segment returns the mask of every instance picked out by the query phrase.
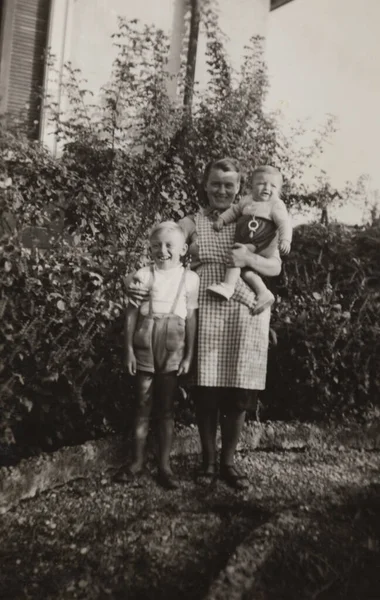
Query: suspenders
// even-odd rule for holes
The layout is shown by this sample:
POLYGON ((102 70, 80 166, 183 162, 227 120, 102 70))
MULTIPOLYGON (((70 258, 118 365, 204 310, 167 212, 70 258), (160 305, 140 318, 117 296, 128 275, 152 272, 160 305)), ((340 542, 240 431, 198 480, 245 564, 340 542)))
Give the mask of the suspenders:
MULTIPOLYGON (((180 295, 184 286, 185 282, 186 273, 186 269, 184 268, 178 287, 177 292, 175 297, 170 311, 168 314, 173 315, 178 303, 180 295)), ((153 317, 153 306, 152 295, 151 291, 154 284, 155 278, 155 272, 153 266, 151 266, 150 273, 151 275, 149 285, 150 289, 149 300, 149 317, 153 317)))

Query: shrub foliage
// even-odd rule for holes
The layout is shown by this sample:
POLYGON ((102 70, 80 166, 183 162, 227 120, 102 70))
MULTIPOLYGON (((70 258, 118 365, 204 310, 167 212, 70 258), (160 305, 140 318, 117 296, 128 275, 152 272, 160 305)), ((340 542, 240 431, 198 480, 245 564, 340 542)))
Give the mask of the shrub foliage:
MULTIPOLYGON (((121 337, 124 300, 122 277, 145 258, 145 233, 153 221, 164 217, 176 219, 194 211, 199 204, 198 191, 200 175, 208 159, 230 155, 240 159, 248 175, 257 163, 268 162, 281 168, 286 180, 285 201, 296 202, 294 183, 312 158, 311 150, 295 151, 292 140, 285 140, 275 119, 263 113, 262 102, 268 86, 259 38, 252 40, 240 73, 234 73, 229 66, 215 15, 206 2, 202 21, 207 38, 209 84, 206 90, 196 90, 192 113, 170 103, 165 89, 168 40, 161 30, 121 19, 114 41, 118 49, 109 86, 103 87, 101 102, 94 104, 80 81, 80 74, 69 64, 65 66, 64 88, 71 110, 61 115, 54 104, 45 100, 62 152, 55 158, 38 143, 28 141, 20 121, 0 123, 0 208, 2 213, 0 251, 0 443, 46 447, 75 442, 126 426, 129 416, 130 383, 121 371, 121 337), (33 244, 33 235, 39 236, 39 244, 33 244)), ((374 293, 368 290, 368 277, 374 277, 364 245, 378 244, 378 230, 366 232, 313 228, 296 236, 294 254, 287 262, 278 292, 280 299, 273 321, 279 344, 272 346, 266 406, 272 415, 308 418, 367 411, 373 403, 380 386, 375 363, 377 306, 374 293)), ((317 136, 312 150, 318 153, 328 130, 317 136)))
POLYGON ((296 228, 292 254, 284 265, 283 272, 277 286, 278 300, 271 320, 278 345, 271 347, 266 391, 264 397, 268 413, 279 418, 313 420, 352 418, 372 419, 379 415, 380 403, 380 340, 379 336, 380 310, 380 271, 377 258, 380 248, 380 224, 352 228, 334 224, 328 227, 315 223, 296 228))

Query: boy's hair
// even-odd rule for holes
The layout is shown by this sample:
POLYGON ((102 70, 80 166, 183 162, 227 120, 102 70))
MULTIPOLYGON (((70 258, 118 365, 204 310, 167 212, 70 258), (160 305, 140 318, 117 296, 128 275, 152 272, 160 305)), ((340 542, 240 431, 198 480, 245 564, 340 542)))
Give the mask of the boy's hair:
POLYGON ((277 176, 279 178, 281 187, 283 184, 283 178, 281 173, 280 170, 275 167, 268 165, 263 165, 255 168, 252 174, 252 179, 251 177, 252 182, 256 176, 257 175, 261 173, 268 173, 268 174, 277 176))
POLYGON ((149 237, 149 241, 151 241, 154 236, 158 233, 164 230, 173 232, 178 233, 183 237, 183 241, 185 242, 185 235, 182 229, 178 224, 173 221, 163 221, 153 226, 152 230, 150 232, 149 237))

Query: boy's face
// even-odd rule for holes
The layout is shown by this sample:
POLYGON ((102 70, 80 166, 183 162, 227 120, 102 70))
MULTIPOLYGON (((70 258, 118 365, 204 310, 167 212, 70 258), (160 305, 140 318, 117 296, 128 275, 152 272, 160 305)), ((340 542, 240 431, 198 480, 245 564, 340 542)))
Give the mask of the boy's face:
POLYGON ((183 236, 180 232, 167 230, 164 229, 154 234, 150 241, 151 254, 157 268, 163 270, 168 270, 177 266, 180 264, 180 258, 186 254, 187 249, 187 245, 184 240, 183 236))
POLYGON ((252 182, 252 193, 254 201, 263 202, 270 200, 274 195, 279 196, 281 189, 281 179, 279 175, 262 172, 255 175, 252 182))

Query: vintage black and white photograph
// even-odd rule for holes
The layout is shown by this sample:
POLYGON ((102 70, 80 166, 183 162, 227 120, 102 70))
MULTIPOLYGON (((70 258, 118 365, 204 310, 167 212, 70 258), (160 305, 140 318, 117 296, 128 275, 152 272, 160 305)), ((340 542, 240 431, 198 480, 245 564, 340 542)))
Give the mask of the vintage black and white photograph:
POLYGON ((380 78, 380 0, 0 0, 0 599, 17 600, 380 600, 380 78))

